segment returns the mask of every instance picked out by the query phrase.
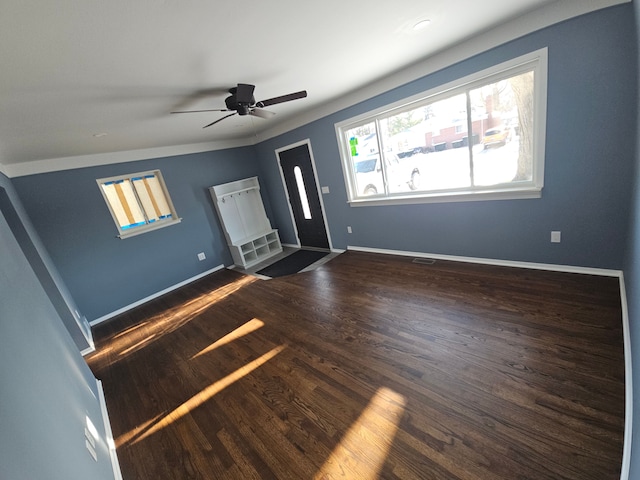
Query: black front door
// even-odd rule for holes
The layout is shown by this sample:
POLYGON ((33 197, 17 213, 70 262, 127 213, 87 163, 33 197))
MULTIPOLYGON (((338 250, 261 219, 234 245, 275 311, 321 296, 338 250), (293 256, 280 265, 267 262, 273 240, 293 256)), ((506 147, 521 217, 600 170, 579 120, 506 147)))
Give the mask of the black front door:
POLYGON ((330 248, 321 205, 309 149, 309 145, 307 143, 278 152, 279 160, 284 179, 300 242, 302 247, 310 247, 326 249, 330 248))

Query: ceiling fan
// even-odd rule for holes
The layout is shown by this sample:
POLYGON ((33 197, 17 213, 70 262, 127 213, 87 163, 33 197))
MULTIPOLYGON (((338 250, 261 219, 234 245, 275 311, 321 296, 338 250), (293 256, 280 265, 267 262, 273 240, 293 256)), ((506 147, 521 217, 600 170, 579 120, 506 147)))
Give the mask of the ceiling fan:
POLYGON ((276 114, 262 108, 269 106, 294 100, 304 98, 308 95, 306 91, 301 91, 268 99, 256 102, 253 94, 255 87, 254 85, 238 83, 237 87, 233 87, 229 89, 230 96, 225 99, 226 109, 220 109, 197 110, 183 111, 173 111, 169 113, 188 113, 217 111, 224 112, 233 112, 203 127, 207 128, 229 117, 237 114, 242 116, 247 115, 256 116, 262 118, 268 118, 276 114))

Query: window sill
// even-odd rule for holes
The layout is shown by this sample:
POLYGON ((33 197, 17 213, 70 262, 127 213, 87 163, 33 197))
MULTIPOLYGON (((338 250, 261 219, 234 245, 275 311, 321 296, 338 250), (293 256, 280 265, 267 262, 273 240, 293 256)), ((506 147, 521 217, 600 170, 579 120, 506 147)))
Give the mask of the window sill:
POLYGON ((398 195, 391 197, 378 197, 361 198, 348 201, 351 207, 374 206, 394 205, 461 202, 482 201, 505 200, 530 199, 541 198, 542 194, 542 188, 535 188, 531 188, 514 190, 503 190, 472 192, 456 192, 404 195, 406 196, 398 195))
POLYGON ((173 225, 181 223, 182 218, 177 218, 177 219, 154 223, 134 228, 133 230, 124 232, 116 236, 121 239, 124 239, 136 236, 145 233, 156 230, 173 225))

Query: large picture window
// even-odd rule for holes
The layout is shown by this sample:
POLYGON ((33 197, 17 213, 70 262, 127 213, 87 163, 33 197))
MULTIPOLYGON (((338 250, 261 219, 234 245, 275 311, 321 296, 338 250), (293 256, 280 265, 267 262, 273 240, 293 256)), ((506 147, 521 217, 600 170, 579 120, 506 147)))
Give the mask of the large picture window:
POLYGON ((546 49, 518 58, 403 101, 337 124, 336 129, 340 146, 346 185, 352 205, 431 202, 540 197, 543 184, 546 111, 546 49))
POLYGON ((118 229, 120 238, 124 238, 180 222, 167 191, 165 184, 160 171, 150 171, 124 176, 98 179, 97 182, 118 229))

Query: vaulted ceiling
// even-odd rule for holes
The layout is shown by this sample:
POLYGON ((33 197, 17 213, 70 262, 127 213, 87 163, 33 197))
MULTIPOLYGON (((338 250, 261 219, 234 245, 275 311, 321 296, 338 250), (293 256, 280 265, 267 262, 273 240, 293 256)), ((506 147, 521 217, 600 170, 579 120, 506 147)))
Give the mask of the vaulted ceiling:
POLYGON ((21 0, 0 1, 0 164, 5 168, 37 163, 40 169, 55 169, 54 165, 89 156, 104 158, 114 152, 140 152, 139 157, 203 150, 252 143, 317 118, 409 78, 429 72, 416 67, 476 37, 478 48, 492 47, 488 32, 505 30, 495 38, 500 41, 584 12, 623 2, 614 0, 483 0, 400 0, 388 2, 326 0, 322 2, 232 0, 64 0, 33 2, 21 0), (227 113, 217 112, 170 115, 174 109, 223 109, 227 90, 238 83, 254 84, 256 101, 306 89, 309 97, 269 107, 276 115, 268 119, 235 115, 209 128, 201 128, 227 113), (415 23, 429 19, 427 27, 414 29, 415 23), (408 71, 405 77, 398 76, 397 71, 408 71), (42 168, 44 160, 52 166, 42 168))

